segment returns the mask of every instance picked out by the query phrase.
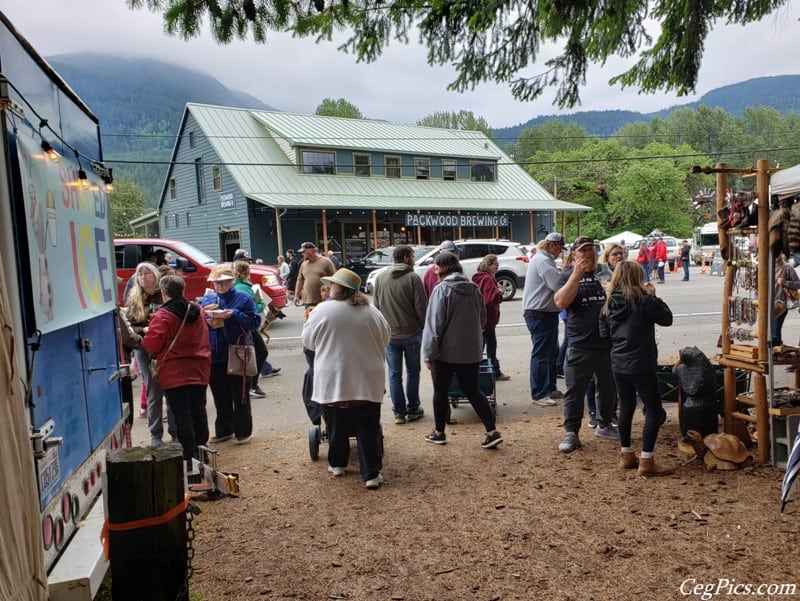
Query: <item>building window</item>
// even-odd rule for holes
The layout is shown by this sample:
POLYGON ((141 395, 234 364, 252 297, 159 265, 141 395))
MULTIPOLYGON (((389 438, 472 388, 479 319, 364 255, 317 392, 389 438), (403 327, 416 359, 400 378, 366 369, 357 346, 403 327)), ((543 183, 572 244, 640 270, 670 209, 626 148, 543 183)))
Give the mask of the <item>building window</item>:
POLYGON ((163 225, 165 232, 168 228, 168 215, 164 215, 164 227, 163 225))
POLYGON ((400 157, 396 156, 384 156, 385 172, 385 176, 388 178, 401 178, 401 164, 400 157))
POLYGON ((179 214, 177 213, 175 213, 174 218, 175 229, 179 228, 179 214))
POLYGON ((316 174, 335 175, 335 154, 332 152, 310 151, 302 151, 301 156, 302 172, 306 174, 316 174))
POLYGON ((450 181, 455 181, 457 178, 457 165, 455 160, 449 159, 442 159, 442 176, 443 180, 450 181))
POLYGON ((185 218, 187 228, 191 226, 191 213, 189 212, 187 212, 185 218))
POLYGON ((198 204, 205 202, 206 198, 206 192, 204 176, 204 166, 202 162, 202 158, 197 158, 195 161, 195 170, 198 204))
POLYGON ((194 148, 196 144, 194 131, 190 131, 189 134, 189 146, 190 148, 194 148))
POLYGON ((415 175, 416 179, 421 180, 425 180, 429 179, 430 175, 430 160, 427 158, 415 158, 414 161, 415 171, 415 175))
POLYGON ((492 182, 496 181, 496 164, 492 163, 470 163, 470 177, 471 181, 480 182, 492 182))
POLYGON ((359 177, 371 177, 371 158, 369 154, 359 154, 353 153, 354 174, 359 177))
POLYGON ((221 175, 221 167, 218 165, 214 165, 212 168, 212 173, 213 189, 215 192, 219 192, 223 190, 222 180, 221 175))
POLYGON ((170 200, 177 200, 178 195, 177 190, 177 185, 176 180, 173 176, 169 181, 169 196, 170 200))

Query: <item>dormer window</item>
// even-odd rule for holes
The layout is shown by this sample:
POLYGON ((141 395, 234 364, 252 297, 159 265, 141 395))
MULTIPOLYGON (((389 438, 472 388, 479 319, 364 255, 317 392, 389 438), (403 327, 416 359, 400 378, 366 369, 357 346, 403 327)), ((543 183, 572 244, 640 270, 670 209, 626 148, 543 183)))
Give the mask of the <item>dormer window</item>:
POLYGON ((353 153, 353 157, 354 175, 358 177, 371 177, 371 162, 369 154, 361 154, 353 153))
POLYGON ((496 181, 496 163, 480 162, 472 162, 470 165, 470 180, 476 182, 492 182, 496 181))
POLYGON ((335 175, 335 153, 324 151, 312 151, 306 150, 301 152, 301 164, 302 172, 306 174, 316 174, 335 175))
POLYGON ((430 159, 426 158, 420 158, 418 157, 414 159, 415 175, 416 179, 421 180, 426 180, 430 178, 430 159))

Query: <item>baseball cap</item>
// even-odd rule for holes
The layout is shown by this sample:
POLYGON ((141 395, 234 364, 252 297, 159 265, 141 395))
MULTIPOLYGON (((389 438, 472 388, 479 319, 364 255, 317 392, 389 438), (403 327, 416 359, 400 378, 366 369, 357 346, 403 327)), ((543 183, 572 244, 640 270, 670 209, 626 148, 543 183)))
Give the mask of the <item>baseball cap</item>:
POLYGON ((561 233, 557 232, 551 232, 545 237, 545 241, 557 244, 561 246, 565 246, 565 241, 564 237, 561 233))
POLYGON ((233 257, 234 262, 242 260, 247 261, 251 261, 251 257, 248 251, 241 249, 236 251, 233 257))
POLYGON ((572 248, 573 251, 578 251, 588 246, 594 247, 594 239, 586 236, 579 236, 575 241, 572 248))
POLYGON ((456 246, 453 241, 448 240, 444 240, 440 245, 440 251, 445 252, 459 252, 456 246))
POLYGON ((315 249, 317 248, 315 244, 311 242, 304 242, 299 246, 300 250, 315 249))

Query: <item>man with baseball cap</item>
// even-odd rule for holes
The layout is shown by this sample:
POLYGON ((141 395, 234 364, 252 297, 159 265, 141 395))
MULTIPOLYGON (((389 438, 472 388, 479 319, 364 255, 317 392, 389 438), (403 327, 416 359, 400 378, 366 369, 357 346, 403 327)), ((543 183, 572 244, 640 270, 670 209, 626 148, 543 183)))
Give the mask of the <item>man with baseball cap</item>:
POLYGON ((295 288, 294 304, 299 306, 302 302, 306 307, 312 307, 322 302, 321 288, 323 283, 321 278, 333 276, 336 270, 330 259, 319 255, 316 245, 311 242, 304 242, 298 247, 304 259, 300 266, 295 288))
POLYGON ((581 446, 578 435, 583 417, 584 397, 590 378, 595 377, 599 420, 595 436, 619 441, 619 434, 612 422, 614 408, 615 390, 611 368, 610 349, 610 340, 600 337, 599 317, 606 300, 606 293, 601 281, 610 280, 611 274, 607 265, 598 264, 594 239, 586 236, 578 237, 572 247, 574 263, 562 272, 559 282, 561 286, 553 297, 559 309, 567 310, 568 347, 564 367, 566 386, 563 409, 565 435, 559 446, 560 452, 569 453, 581 446))
POLYGON ((242 261, 246 261, 252 263, 252 259, 248 251, 240 248, 236 250, 232 260, 234 262, 242 260, 242 261))
POLYGON ((556 365, 558 353, 558 317, 559 309, 554 300, 555 293, 560 288, 559 281, 560 273, 554 261, 562 254, 565 244, 564 236, 557 232, 551 232, 537 244, 538 251, 533 257, 528 265, 523 293, 523 315, 531 336, 532 346, 529 378, 532 402, 542 406, 553 406, 557 404, 555 399, 562 396, 556 387, 556 365))

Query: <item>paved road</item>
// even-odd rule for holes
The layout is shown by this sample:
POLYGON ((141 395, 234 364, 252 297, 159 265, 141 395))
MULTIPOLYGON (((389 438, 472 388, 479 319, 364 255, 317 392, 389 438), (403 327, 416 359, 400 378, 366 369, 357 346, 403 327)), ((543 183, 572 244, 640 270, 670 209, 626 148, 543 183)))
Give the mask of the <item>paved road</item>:
MULTIPOLYGON (((267 394, 266 398, 252 400, 256 438, 272 438, 289 430, 303 432, 309 424, 300 397, 300 386, 306 366, 299 335, 302 328, 302 308, 289 307, 285 310, 287 318, 273 323, 270 329, 270 361, 282 368, 281 375, 261 381, 261 386, 267 394)), ((693 268, 691 281, 682 283, 680 274, 668 274, 666 284, 657 286, 657 292, 669 305, 675 317, 673 327, 657 329, 660 357, 665 360, 677 356, 678 349, 694 344, 712 357, 718 352, 716 344, 720 331, 722 277, 701 275, 698 268, 693 268)), ((502 420, 525 419, 538 415, 560 415, 561 407, 542 408, 529 403, 528 364, 530 352, 530 339, 522 317, 521 292, 515 299, 501 305, 501 320, 498 328, 499 356, 503 371, 512 376, 511 381, 497 383, 498 427, 502 429, 502 420)), ((797 341, 800 334, 800 318, 794 311, 784 325, 784 340, 797 341)), ((423 372, 421 390, 425 411, 431 413, 432 388, 429 377, 423 372)), ((466 422, 478 420, 466 404, 453 411, 456 417, 466 422)), ((144 420, 137 419, 134 429, 135 441, 147 441, 144 420)), ((391 404, 387 394, 384 404, 383 415, 387 427, 391 427, 391 404)), ((776 378, 776 385, 789 385, 789 378, 780 373, 776 378)), ((213 425, 213 403, 209 394, 208 407, 210 421, 213 425)))

